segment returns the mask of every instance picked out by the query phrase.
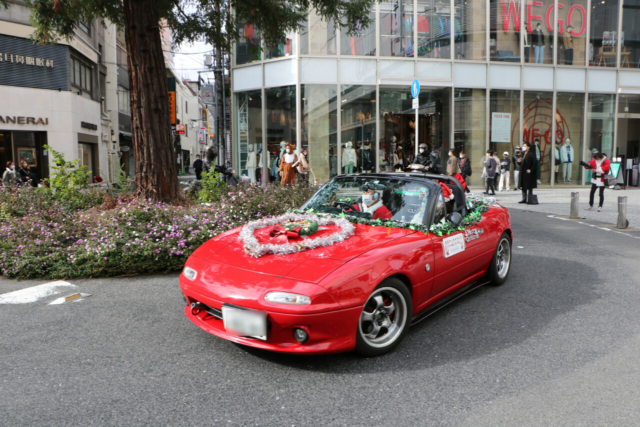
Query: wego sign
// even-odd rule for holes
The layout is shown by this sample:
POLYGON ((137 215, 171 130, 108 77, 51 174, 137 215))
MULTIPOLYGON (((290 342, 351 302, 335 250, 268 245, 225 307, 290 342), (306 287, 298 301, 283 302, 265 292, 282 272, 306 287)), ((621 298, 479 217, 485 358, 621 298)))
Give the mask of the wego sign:
MULTIPOLYGON (((573 26, 568 32, 574 37, 580 37, 586 30, 586 12, 583 6, 579 5, 572 5, 568 10, 566 16, 566 27, 573 26), (574 24, 576 20, 580 20, 580 28, 576 28, 574 24)), ((515 33, 519 32, 521 26, 520 3, 516 7, 515 0, 509 0, 508 6, 505 0, 501 0, 502 23, 504 32, 509 32, 511 22, 513 19, 515 33)), ((533 33, 533 20, 543 20, 542 10, 537 9, 543 7, 543 2, 539 1, 528 1, 526 13, 527 33, 533 33)), ((544 13, 545 23, 548 31, 553 33, 552 16, 555 5, 551 4, 544 13)), ((563 19, 558 19, 558 30, 561 36, 564 32, 565 24, 563 19)), ((564 5, 558 2, 558 11, 564 10, 564 5)))

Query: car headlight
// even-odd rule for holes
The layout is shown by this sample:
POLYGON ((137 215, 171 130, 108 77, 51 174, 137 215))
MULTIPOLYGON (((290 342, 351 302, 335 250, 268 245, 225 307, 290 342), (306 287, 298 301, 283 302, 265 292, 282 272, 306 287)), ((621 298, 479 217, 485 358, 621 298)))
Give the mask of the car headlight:
POLYGON ((183 271, 184 276, 189 280, 193 281, 196 279, 197 275, 197 271, 189 267, 185 267, 183 271))
POLYGON ((275 303, 290 304, 307 305, 311 302, 309 297, 307 296, 290 293, 282 292, 270 292, 265 295, 264 299, 269 302, 275 303))

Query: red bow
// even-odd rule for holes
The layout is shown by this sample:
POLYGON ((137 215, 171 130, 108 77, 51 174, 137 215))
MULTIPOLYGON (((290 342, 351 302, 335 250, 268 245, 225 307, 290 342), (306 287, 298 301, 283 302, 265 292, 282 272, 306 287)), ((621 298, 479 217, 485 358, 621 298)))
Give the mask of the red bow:
POLYGON ((283 244, 287 243, 290 238, 298 238, 302 227, 298 226, 290 230, 288 230, 284 227, 280 225, 274 225, 272 229, 270 230, 269 235, 272 239, 269 243, 279 244, 283 244))

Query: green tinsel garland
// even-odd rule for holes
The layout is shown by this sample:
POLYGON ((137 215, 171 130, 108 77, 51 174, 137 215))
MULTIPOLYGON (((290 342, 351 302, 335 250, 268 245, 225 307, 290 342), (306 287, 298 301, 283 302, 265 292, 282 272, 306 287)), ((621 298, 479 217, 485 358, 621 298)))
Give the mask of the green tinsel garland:
MULTIPOLYGON (((465 230, 465 228, 476 224, 480 222, 482 218, 482 214, 488 211, 490 204, 483 200, 472 203, 467 201, 469 212, 463 219, 460 226, 456 227, 452 224, 446 221, 429 226, 421 224, 413 224, 400 222, 389 220, 359 218, 342 213, 338 215, 332 214, 318 213, 316 214, 325 215, 336 218, 344 218, 355 224, 359 224, 392 228, 399 228, 420 231, 427 235, 430 231, 438 236, 449 235, 455 232, 465 230)), ((312 208, 306 212, 310 213, 314 212, 312 208)), ((296 210, 293 211, 296 213, 303 213, 296 210)))

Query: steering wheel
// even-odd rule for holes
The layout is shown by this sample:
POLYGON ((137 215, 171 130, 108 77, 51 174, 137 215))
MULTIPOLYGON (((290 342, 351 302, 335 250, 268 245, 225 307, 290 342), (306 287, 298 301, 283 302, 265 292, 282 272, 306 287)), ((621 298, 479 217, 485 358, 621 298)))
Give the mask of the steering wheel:
POLYGON ((353 206, 346 202, 340 201, 336 201, 334 204, 335 207, 341 207, 343 211, 346 209, 352 210, 353 208, 353 206))

